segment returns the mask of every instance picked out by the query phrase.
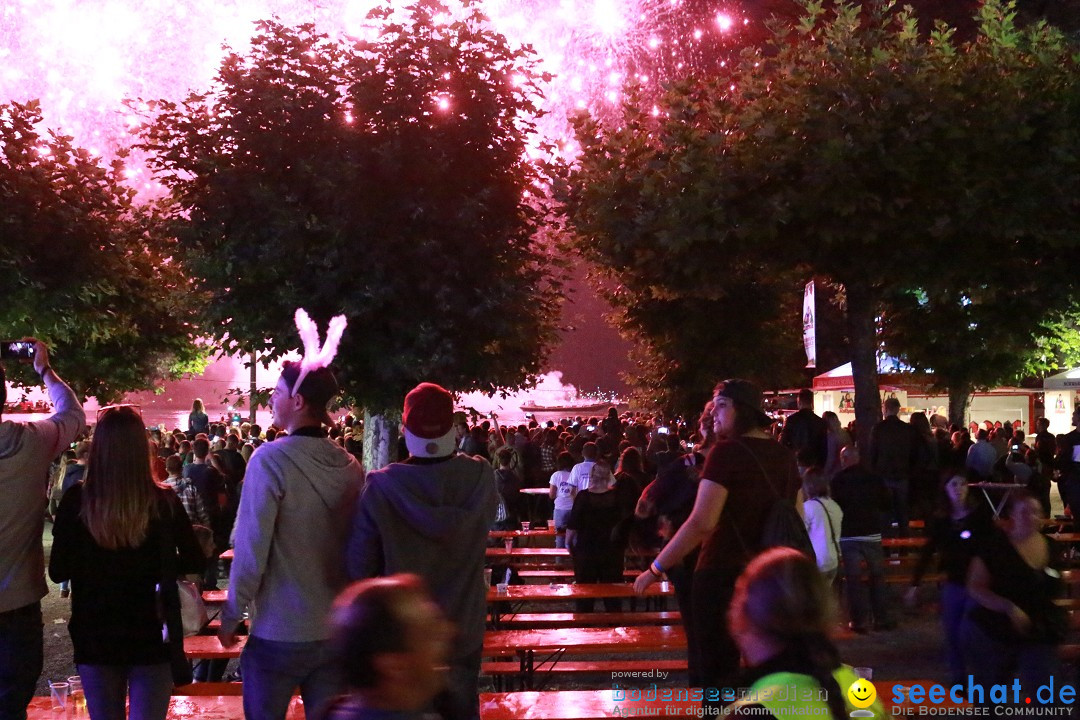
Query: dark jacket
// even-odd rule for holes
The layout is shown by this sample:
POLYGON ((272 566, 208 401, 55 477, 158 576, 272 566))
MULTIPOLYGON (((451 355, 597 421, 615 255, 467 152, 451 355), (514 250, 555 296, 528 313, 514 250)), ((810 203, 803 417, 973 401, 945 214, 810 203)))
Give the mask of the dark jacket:
POLYGON ((911 425, 902 421, 896 416, 888 416, 874 426, 871 432, 870 445, 870 469, 888 481, 909 480, 920 456, 920 440, 911 425))
POLYGON ((865 470, 859 466, 854 466, 842 470, 835 475, 831 484, 831 495, 844 512, 841 528, 841 537, 857 537, 879 535, 882 531, 881 513, 890 507, 890 496, 882 478, 865 470))
POLYGON ((827 425, 825 421, 811 410, 804 408, 789 416, 785 422, 780 438, 780 443, 794 450, 797 455, 804 450, 809 451, 819 467, 824 467, 828 458, 827 425))

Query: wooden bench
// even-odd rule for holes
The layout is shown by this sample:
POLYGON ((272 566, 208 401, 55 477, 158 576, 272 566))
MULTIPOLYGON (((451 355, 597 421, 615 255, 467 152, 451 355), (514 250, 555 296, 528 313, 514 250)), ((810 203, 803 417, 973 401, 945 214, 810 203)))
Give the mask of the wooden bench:
MULTIPOLYGON (((574 571, 571 569, 545 569, 523 569, 518 571, 518 577, 523 580, 558 581, 569 581, 574 579, 574 571)), ((624 579, 631 581, 637 578, 641 571, 628 569, 623 571, 623 575, 624 579)))
POLYGON ((242 682, 196 682, 186 685, 178 686, 173 689, 172 695, 193 696, 238 696, 242 695, 242 682))
POLYGON ((189 660, 218 659, 228 659, 239 658, 243 648, 247 642, 248 636, 238 636, 236 645, 227 648, 222 646, 216 635, 197 635, 184 638, 184 651, 189 660))
MULTIPOLYGON (((241 697, 234 695, 190 695, 184 696, 174 695, 170 700, 169 708, 166 716, 167 720, 193 720, 204 716, 218 720, 244 720, 243 702, 241 697)), ((61 713, 51 711, 51 697, 34 697, 28 708, 28 720, 62 720, 66 718, 76 717, 74 712, 61 713)), ((286 720, 305 720, 305 716, 303 704, 299 697, 294 697, 287 711, 286 720)))
POLYGON ((501 625, 507 629, 558 628, 647 625, 672 625, 681 623, 681 614, 677 611, 643 611, 639 612, 549 613, 520 613, 504 615, 500 620, 501 625))

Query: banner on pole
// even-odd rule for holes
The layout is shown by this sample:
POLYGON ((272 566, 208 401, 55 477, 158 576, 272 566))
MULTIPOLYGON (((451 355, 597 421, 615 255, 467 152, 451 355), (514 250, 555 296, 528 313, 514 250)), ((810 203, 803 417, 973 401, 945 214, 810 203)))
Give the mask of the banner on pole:
POLYGON ((811 369, 816 368, 816 357, 815 292, 814 281, 810 280, 806 285, 804 289, 803 309, 802 314, 804 347, 808 360, 806 368, 811 369))

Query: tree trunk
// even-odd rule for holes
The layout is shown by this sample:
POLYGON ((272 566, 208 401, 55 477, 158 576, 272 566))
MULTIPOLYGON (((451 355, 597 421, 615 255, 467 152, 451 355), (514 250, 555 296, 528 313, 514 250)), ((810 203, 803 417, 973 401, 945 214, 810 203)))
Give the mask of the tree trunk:
POLYGON ((364 414, 364 425, 363 464, 365 472, 382 468, 397 460, 397 449, 401 416, 400 412, 384 411, 380 413, 373 413, 365 409, 364 414))
POLYGON ((880 393, 878 388, 876 315, 877 304, 873 294, 865 289, 848 284, 847 289, 847 302, 846 323, 851 352, 852 373, 855 395, 854 400, 856 420, 856 440, 864 465, 869 459, 869 441, 872 428, 882 418, 880 393))
POLYGON ((257 377, 256 354, 253 350, 250 355, 250 376, 249 399, 249 422, 256 425, 256 409, 257 377))
POLYGON ((948 413, 950 423, 954 424, 958 427, 963 428, 966 426, 966 416, 967 410, 971 397, 971 388, 966 383, 958 386, 954 385, 950 385, 948 393, 949 401, 949 408, 948 413))

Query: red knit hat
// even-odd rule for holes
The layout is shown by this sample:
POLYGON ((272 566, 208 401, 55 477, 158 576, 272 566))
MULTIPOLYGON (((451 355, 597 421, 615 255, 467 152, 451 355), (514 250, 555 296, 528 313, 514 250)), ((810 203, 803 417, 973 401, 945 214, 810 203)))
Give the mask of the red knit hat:
POLYGON ((454 400, 450 393, 439 385, 432 383, 422 383, 406 395, 404 404, 403 421, 406 444, 412 456, 433 458, 451 455, 456 447, 456 439, 453 426, 454 410, 454 400))

